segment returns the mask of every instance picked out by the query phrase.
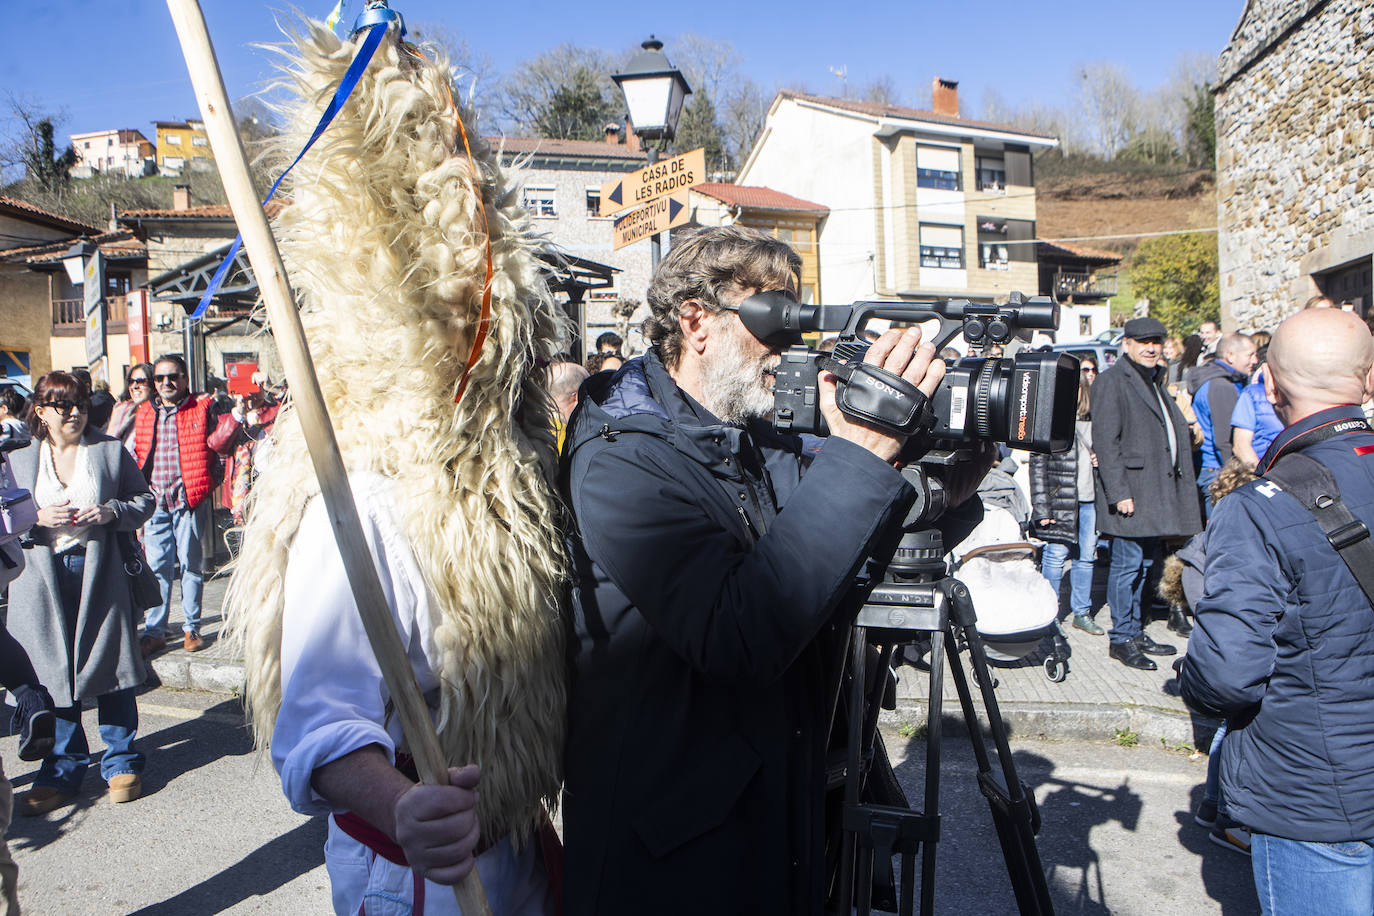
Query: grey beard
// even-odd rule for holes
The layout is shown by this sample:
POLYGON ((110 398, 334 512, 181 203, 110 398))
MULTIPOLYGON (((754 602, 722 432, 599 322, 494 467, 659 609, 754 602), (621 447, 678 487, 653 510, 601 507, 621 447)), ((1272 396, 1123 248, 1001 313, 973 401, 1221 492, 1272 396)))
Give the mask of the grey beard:
POLYGON ((703 405, 722 421, 732 425, 741 425, 747 420, 765 417, 774 409, 774 393, 765 385, 763 375, 765 363, 747 356, 741 349, 737 337, 730 335, 715 358, 707 362, 703 370, 703 405))

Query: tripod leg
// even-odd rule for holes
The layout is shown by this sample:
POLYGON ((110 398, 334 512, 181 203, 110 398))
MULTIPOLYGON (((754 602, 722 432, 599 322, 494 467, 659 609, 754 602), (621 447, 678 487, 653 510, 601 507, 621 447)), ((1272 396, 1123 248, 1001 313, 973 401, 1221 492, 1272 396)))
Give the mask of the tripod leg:
MULTIPOLYGON (((929 816, 939 816, 940 769, 942 730, 942 703, 945 656, 944 645, 938 634, 932 632, 931 637, 925 778, 924 813, 929 816)), ((927 841, 922 844, 921 912, 925 916, 930 916, 934 911, 936 876, 936 842, 927 841)))
MULTIPOLYGON (((848 747, 844 797, 845 808, 857 805, 859 801, 862 758, 861 738, 862 734, 866 652, 866 640, 863 628, 853 627, 851 632, 850 675, 850 687, 848 697, 848 747)), ((857 873, 857 838, 853 832, 846 829, 842 837, 839 894, 838 900, 842 913, 849 912, 853 904, 856 875, 858 880, 865 880, 862 873, 857 873)), ((865 892, 864 901, 869 898, 865 892)))
MULTIPOLYGON (((1011 883, 1017 899, 1020 912, 1024 914, 1052 914, 1053 906, 1035 838, 1033 803, 1025 794, 1016 772, 1005 728, 992 686, 983 644, 975 626, 966 623, 962 630, 979 683, 1004 781, 1004 787, 997 787, 966 676, 956 657, 951 670, 969 732, 983 790, 989 801, 1011 883), (1005 804, 990 791, 993 786, 1005 794, 1005 804)), ((954 625, 945 635, 951 654, 957 652, 954 625)))

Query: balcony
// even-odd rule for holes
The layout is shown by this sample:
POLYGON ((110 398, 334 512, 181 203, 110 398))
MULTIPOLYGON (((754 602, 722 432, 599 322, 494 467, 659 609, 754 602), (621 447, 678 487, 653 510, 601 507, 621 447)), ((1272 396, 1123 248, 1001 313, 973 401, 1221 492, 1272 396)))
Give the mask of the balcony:
MULTIPOLYGON (((52 334, 56 337, 75 337, 84 336, 85 330, 84 299, 80 298, 51 300, 52 312, 52 334)), ((127 333, 127 298, 123 295, 114 295, 106 297, 106 334, 120 334, 127 333)))
POLYGON ((1054 275, 1054 290, 1057 298, 1061 301, 1071 298, 1078 302, 1108 298, 1118 293, 1118 279, 1116 274, 1106 274, 1094 271, 1060 268, 1054 275))

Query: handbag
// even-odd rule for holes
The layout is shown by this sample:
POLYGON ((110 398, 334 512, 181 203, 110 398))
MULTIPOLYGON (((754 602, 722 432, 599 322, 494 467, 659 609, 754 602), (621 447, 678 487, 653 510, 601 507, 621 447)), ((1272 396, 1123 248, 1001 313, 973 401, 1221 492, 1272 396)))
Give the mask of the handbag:
POLYGON ((28 532, 37 521, 37 507, 31 491, 17 486, 6 455, 0 453, 0 543, 20 538, 28 532))
POLYGON ((131 531, 116 531, 115 535, 124 569, 130 580, 131 592, 134 608, 145 611, 162 603, 161 587, 159 581, 148 566, 142 546, 131 531))

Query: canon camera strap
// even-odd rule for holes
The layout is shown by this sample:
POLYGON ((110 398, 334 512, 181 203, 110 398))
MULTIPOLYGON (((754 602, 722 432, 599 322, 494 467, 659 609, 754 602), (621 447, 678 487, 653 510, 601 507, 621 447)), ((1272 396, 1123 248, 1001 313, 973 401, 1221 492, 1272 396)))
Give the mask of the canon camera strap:
POLYGON ((1349 569, 1369 602, 1374 608, 1374 546, 1368 527, 1360 520, 1355 518, 1342 501, 1338 485, 1330 470, 1322 463, 1304 454, 1284 450, 1263 476, 1268 483, 1259 486, 1262 493, 1266 487, 1274 486, 1290 494, 1309 510, 1321 527, 1328 541, 1349 569))

